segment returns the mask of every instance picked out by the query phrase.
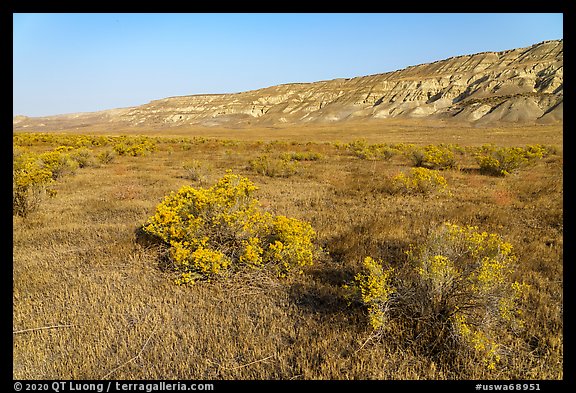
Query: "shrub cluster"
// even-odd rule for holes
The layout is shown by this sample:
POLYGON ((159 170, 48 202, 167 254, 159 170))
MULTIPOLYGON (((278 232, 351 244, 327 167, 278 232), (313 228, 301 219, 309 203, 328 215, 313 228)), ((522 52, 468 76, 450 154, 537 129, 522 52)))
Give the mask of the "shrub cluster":
POLYGON ((353 155, 361 159, 370 160, 389 160, 394 156, 400 153, 412 145, 396 144, 397 145, 380 144, 370 144, 363 140, 356 140, 344 145, 344 148, 350 152, 353 155))
POLYGON ((270 267, 282 276, 290 272, 312 264, 313 260, 315 232, 308 223, 282 216, 274 216, 259 209, 259 202, 252 196, 257 187, 246 178, 229 172, 214 185, 208 189, 185 186, 169 195, 157 206, 156 211, 143 227, 144 231, 161 239, 169 248, 169 256, 174 268, 179 273, 178 284, 191 283, 200 278, 204 279, 221 275, 233 268, 241 266, 262 267, 270 267))
POLYGON ((65 175, 74 173, 80 166, 80 161, 83 165, 87 164, 90 158, 86 156, 84 150, 80 150, 61 146, 54 150, 38 154, 29 152, 16 151, 13 157, 13 215, 24 217, 38 208, 44 196, 49 195, 53 196, 56 193, 48 187, 55 181, 65 175))
POLYGON ((13 144, 20 146, 30 146, 38 143, 74 149, 85 148, 90 149, 96 147, 112 146, 115 151, 120 155, 127 155, 136 156, 146 154, 155 150, 157 141, 163 141, 170 142, 170 138, 161 139, 147 136, 129 136, 125 135, 119 136, 95 136, 75 134, 39 133, 22 133, 13 135, 13 144))
POLYGON ((13 157, 13 215, 24 217, 38 208, 46 195, 53 196, 56 192, 49 186, 55 181, 66 175, 73 174, 77 169, 92 166, 97 162, 105 164, 111 162, 116 155, 127 155, 136 156, 146 154, 155 150, 156 146, 155 139, 143 136, 97 136, 50 133, 21 133, 13 135, 14 152, 13 157), (37 153, 27 151, 21 148, 35 145, 42 144, 57 146, 51 150, 37 153), (98 147, 104 147, 104 150, 96 155, 94 150, 98 147))
POLYGON ((499 235, 479 232, 477 227, 446 223, 430 233, 424 244, 411 247, 407 253, 410 262, 408 270, 398 271, 384 267, 383 262, 367 257, 364 261, 364 271, 355 276, 355 282, 348 286, 349 294, 367 308, 370 323, 376 334, 385 334, 386 330, 396 322, 402 325, 402 330, 411 336, 406 339, 412 342, 417 341, 425 348, 433 353, 447 354, 469 349, 479 357, 489 369, 493 369, 501 361, 503 353, 500 340, 506 336, 505 330, 522 328, 522 316, 519 302, 527 292, 528 285, 510 280, 517 259, 512 253, 512 245, 504 241, 499 235))
POLYGON ((75 148, 102 146, 109 144, 113 139, 119 137, 99 136, 94 136, 75 134, 43 133, 19 133, 13 135, 13 144, 20 146, 31 146, 35 144, 44 144, 56 146, 67 146, 75 148))
POLYGON ((475 158, 480 167, 481 172, 489 175, 498 176, 505 176, 534 160, 543 158, 549 154, 549 150, 545 147, 541 145, 529 145, 525 147, 497 147, 493 145, 483 145, 475 154, 475 158))

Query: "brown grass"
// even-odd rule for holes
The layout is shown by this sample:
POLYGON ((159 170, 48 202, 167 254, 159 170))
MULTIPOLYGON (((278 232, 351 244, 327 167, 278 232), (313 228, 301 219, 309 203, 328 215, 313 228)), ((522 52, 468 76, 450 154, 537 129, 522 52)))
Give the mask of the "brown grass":
POLYGON ((25 218, 13 218, 13 378, 18 379, 534 379, 563 379, 563 211, 562 154, 552 156, 502 179, 479 174, 473 160, 466 156, 460 169, 443 171, 452 195, 435 197, 391 195, 385 192, 387 179, 410 166, 408 160, 396 156, 389 162, 360 160, 336 148, 330 141, 349 141, 363 136, 370 142, 457 143, 463 146, 490 143, 519 146, 534 143, 562 145, 562 128, 545 126, 522 129, 450 129, 398 124, 382 130, 371 124, 363 135, 360 125, 347 131, 329 127, 263 130, 169 130, 165 134, 225 138, 236 143, 216 139, 183 148, 181 143, 159 143, 157 152, 144 157, 118 157, 108 165, 81 169, 57 182, 57 196, 45 201, 38 211, 25 218), (501 235, 513 245, 521 266, 514 277, 531 285, 525 331, 518 332, 504 364, 491 372, 470 354, 464 354, 451 364, 426 355, 419 347, 389 337, 379 342, 365 342, 371 333, 363 309, 346 304, 340 287, 357 273, 363 258, 368 255, 396 264, 404 263, 407 246, 421 242, 432 227, 445 221, 473 225, 501 235), (190 287, 175 286, 172 273, 159 269, 160 249, 139 243, 136 232, 166 194, 194 181, 188 180, 183 164, 195 159, 207 164, 205 184, 209 186, 229 169, 246 176, 259 187, 257 197, 268 211, 309 221, 318 233, 318 242, 327 253, 302 275, 279 279, 263 271, 243 271, 227 280, 199 283, 190 287), (286 178, 261 176, 250 169, 249 161, 264 153, 273 156, 295 151, 320 152, 323 159, 300 163, 297 173, 286 178))

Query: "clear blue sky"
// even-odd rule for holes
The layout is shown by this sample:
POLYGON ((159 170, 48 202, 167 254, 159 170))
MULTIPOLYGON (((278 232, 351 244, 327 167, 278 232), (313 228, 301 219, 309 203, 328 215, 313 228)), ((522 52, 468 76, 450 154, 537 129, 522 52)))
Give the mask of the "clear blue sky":
POLYGON ((241 92, 290 82, 309 82, 381 73, 459 55, 524 47, 546 40, 563 38, 563 15, 528 13, 474 14, 399 13, 385 14, 337 13, 287 14, 282 13, 260 14, 90 14, 34 14, 13 14, 13 113, 34 116, 93 111, 140 105, 155 99, 181 95, 241 92))

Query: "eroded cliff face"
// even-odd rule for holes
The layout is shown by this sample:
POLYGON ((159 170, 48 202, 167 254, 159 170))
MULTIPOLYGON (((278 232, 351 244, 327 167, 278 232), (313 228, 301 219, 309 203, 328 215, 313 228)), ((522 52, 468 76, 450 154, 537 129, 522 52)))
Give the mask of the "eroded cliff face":
MULTIPOLYGON (((541 42, 530 47, 498 52, 489 52, 455 57, 427 64, 414 66, 393 72, 353 78, 306 83, 287 84, 234 94, 195 95, 160 99, 138 107, 78 115, 77 121, 86 123, 93 121, 118 123, 127 126, 159 127, 193 125, 235 127, 255 125, 295 124, 398 117, 418 118, 427 117, 483 124, 496 123, 549 123, 563 121, 563 40, 541 42)), ((14 118, 14 128, 26 126, 30 119, 14 118)), ((56 117, 44 119, 49 123, 56 117)))

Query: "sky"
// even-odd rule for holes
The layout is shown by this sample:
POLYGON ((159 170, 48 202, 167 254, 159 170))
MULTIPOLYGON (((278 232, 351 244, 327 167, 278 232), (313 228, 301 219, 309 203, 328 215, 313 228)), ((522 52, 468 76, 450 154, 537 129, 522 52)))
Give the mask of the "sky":
POLYGON ((384 73, 460 55, 525 47, 542 41, 563 38, 563 13, 447 13, 367 13, 229 13, 152 14, 142 13, 78 13, 14 13, 13 18, 13 115, 40 116, 93 111, 142 105, 156 99, 186 95, 242 92, 286 83, 309 82, 384 73))

